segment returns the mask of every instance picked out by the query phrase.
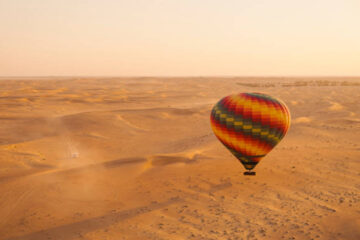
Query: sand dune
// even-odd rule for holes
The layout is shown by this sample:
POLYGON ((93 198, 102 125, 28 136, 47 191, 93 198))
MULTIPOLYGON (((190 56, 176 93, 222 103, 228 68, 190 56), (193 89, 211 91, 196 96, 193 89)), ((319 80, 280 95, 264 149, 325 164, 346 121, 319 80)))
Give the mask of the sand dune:
POLYGON ((0 79, 0 240, 83 239, 197 239, 360 239, 360 107, 360 79, 353 78, 143 78, 69 78, 35 79, 0 79), (257 167, 255 177, 244 176, 242 166, 216 139, 210 128, 209 115, 212 107, 221 97, 238 92, 264 92, 280 98, 289 106, 293 123, 286 137, 257 167))

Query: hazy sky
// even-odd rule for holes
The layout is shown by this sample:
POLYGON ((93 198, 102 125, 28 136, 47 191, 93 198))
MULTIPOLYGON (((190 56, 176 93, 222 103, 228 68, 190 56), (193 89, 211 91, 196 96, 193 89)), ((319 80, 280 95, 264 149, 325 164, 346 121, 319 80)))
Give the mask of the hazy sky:
POLYGON ((0 76, 41 75, 176 75, 352 75, 360 75, 360 0, 355 0, 0 0, 0 76))

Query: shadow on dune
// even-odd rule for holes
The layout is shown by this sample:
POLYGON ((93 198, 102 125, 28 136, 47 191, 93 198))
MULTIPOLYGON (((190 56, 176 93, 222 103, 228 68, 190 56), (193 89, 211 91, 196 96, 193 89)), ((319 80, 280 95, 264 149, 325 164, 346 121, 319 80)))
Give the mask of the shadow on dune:
POLYGON ((113 168, 118 167, 124 165, 139 163, 147 161, 146 160, 146 158, 139 157, 135 157, 133 158, 125 158, 109 161, 105 162, 100 165, 102 165, 107 168, 113 168))
POLYGON ((152 165, 155 166, 163 166, 176 163, 185 163, 189 164, 190 163, 194 163, 196 160, 196 155, 193 157, 192 158, 179 156, 165 156, 159 155, 161 156, 154 156, 152 160, 152 165))
POLYGON ((161 208, 167 207, 173 204, 178 203, 183 201, 181 198, 175 197, 162 202, 155 203, 118 212, 111 212, 107 214, 97 217, 92 218, 77 222, 55 227, 31 233, 26 235, 14 237, 5 240, 30 240, 53 239, 73 239, 78 238, 84 234, 100 229, 104 228, 122 221, 148 213, 161 208))

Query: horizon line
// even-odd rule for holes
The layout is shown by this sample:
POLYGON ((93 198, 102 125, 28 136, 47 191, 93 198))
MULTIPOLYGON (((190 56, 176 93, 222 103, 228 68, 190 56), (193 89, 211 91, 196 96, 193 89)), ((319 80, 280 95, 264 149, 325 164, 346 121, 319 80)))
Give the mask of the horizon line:
POLYGON ((4 75, 0 77, 1 78, 72 78, 76 77, 85 78, 100 78, 98 77, 107 78, 360 78, 360 75, 8 75, 4 75))

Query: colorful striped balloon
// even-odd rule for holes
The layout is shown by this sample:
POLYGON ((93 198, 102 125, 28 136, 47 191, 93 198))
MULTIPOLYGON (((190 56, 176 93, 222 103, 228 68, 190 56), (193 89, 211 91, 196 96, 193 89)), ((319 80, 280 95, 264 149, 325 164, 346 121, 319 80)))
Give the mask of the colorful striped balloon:
POLYGON ((241 93, 222 98, 213 108, 211 114, 211 126, 216 136, 244 166, 248 170, 253 169, 263 157, 275 147, 285 135, 289 128, 290 124, 290 114, 288 109, 284 103, 268 95, 257 93, 241 93))

